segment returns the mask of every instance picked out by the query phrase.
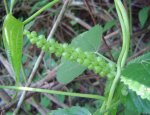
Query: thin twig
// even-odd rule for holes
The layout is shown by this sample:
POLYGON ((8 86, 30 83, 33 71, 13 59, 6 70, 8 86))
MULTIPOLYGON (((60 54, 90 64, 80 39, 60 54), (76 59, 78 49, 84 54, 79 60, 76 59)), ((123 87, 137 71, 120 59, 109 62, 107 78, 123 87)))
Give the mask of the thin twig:
POLYGON ((48 113, 49 112, 45 109, 47 108, 45 108, 40 104, 37 102, 34 101, 36 101, 35 98, 33 102, 33 99, 31 98, 26 101, 26 102, 36 108, 37 111, 42 115, 47 115, 48 113))
MULTIPOLYGON (((60 22, 66 9, 68 5, 68 3, 72 0, 66 0, 57 18, 55 23, 54 24, 54 25, 49 35, 48 36, 47 40, 49 40, 53 36, 55 32, 57 27, 58 27, 58 25, 60 22)), ((35 74, 42 59, 44 55, 44 53, 42 50, 36 62, 30 75, 26 85, 25 84, 26 87, 30 86, 30 85, 35 74)), ((25 97, 26 93, 26 91, 23 91, 23 92, 18 103, 15 112, 14 110, 14 115, 16 115, 18 111, 19 110, 22 103, 25 97)))
POLYGON ((90 29, 91 27, 91 26, 82 20, 78 17, 75 16, 68 12, 66 13, 65 14, 66 17, 76 21, 78 23, 82 26, 87 29, 90 29))
POLYGON ((88 3, 88 0, 84 0, 85 2, 85 4, 87 8, 92 20, 94 25, 96 25, 96 21, 92 13, 92 9, 90 7, 88 3))

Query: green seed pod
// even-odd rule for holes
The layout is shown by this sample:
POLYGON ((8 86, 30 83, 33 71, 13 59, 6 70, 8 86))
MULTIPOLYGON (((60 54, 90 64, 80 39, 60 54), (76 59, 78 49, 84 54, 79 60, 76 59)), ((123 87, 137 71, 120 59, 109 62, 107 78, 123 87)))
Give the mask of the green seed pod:
POLYGON ((64 49, 68 48, 68 44, 64 43, 63 45, 62 43, 62 48, 64 49))
POLYGON ((106 75, 106 73, 102 71, 99 73, 101 77, 105 77, 106 75))
POLYGON ((55 48, 56 47, 53 46, 49 47, 49 51, 50 53, 54 53, 55 52, 55 48))
POLYGON ((37 41, 39 42, 36 42, 37 47, 40 48, 44 45, 43 44, 41 41, 37 41))
MULTIPOLYGON (((30 41, 32 39, 32 35, 31 34, 27 34, 27 36, 29 39, 30 41)), ((36 37, 36 39, 37 39, 37 38, 36 37)))
POLYGON ((49 45, 47 44, 45 44, 42 48, 43 51, 48 52, 49 50, 49 45))
POLYGON ((95 57, 93 53, 89 52, 84 52, 85 55, 89 60, 93 60, 94 56, 95 57))
POLYGON ((53 39, 52 39, 48 40, 48 41, 50 45, 50 46, 55 44, 55 40, 53 39))
POLYGON ((83 64, 83 60, 79 58, 76 60, 79 64, 83 64))
POLYGON ((94 70, 96 73, 100 73, 102 70, 103 69, 99 66, 95 66, 94 69, 94 70))
POLYGON ((99 66, 99 64, 93 57, 93 61, 91 61, 93 66, 96 67, 94 66, 99 66))
POLYGON ((70 58, 70 54, 69 54, 65 52, 63 52, 62 55, 64 58, 69 59, 70 58))
POLYGON ((92 70, 94 68, 92 64, 88 66, 89 67, 87 68, 92 70))
POLYGON ((114 78, 114 74, 112 73, 110 73, 107 75, 109 80, 112 80, 114 78))
POLYGON ((80 48, 76 48, 75 51, 77 53, 82 54, 83 53, 81 49, 80 48))
POLYGON ((31 34, 32 37, 37 37, 37 33, 34 31, 32 31, 31 34))
POLYGON ((104 67, 102 71, 107 75, 108 72, 109 74, 110 68, 106 66, 105 69, 104 67))
POLYGON ((31 33, 27 30, 24 30, 23 34, 25 35, 29 35, 31 33))
POLYGON ((109 68, 111 68, 111 71, 116 71, 116 64, 112 63, 108 63, 109 68))
POLYGON ((78 57, 78 53, 74 52, 73 52, 70 57, 70 61, 71 60, 75 61, 78 57))
POLYGON ((96 60, 99 62, 105 61, 100 57, 97 57, 96 60))
POLYGON ((83 64, 85 66, 89 66, 91 64, 90 60, 86 59, 84 59, 83 64))
POLYGON ((107 66, 107 64, 104 60, 100 62, 99 61, 98 65, 103 67, 107 66))
POLYGON ((39 40, 35 37, 33 38, 31 38, 30 41, 33 45, 34 44, 39 40))
POLYGON ((43 44, 45 44, 47 42, 45 36, 44 35, 40 35, 38 38, 39 41, 43 44))

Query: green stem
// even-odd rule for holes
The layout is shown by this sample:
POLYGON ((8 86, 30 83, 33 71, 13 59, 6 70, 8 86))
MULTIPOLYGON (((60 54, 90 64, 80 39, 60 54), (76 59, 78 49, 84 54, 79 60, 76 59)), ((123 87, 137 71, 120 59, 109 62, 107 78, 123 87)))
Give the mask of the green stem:
POLYGON ((59 91, 44 89, 34 88, 27 87, 23 87, 11 86, 0 86, 0 89, 6 89, 21 90, 35 92, 46 93, 55 94, 69 96, 79 97, 86 98, 97 99, 104 100, 106 99, 102 96, 90 94, 86 94, 76 93, 67 92, 59 91))
POLYGON ((132 5, 131 0, 129 0, 129 20, 130 30, 130 34, 132 37, 132 5))
POLYGON ((35 13, 23 22, 24 25, 30 22, 31 21, 45 10, 50 7, 51 7, 56 4, 56 3, 60 1, 61 0, 53 0, 53 1, 46 5, 35 13))
POLYGON ((11 0, 10 11, 11 15, 12 14, 12 10, 15 2, 15 0, 11 0))
POLYGON ((6 12, 6 14, 9 14, 8 7, 6 0, 4 0, 4 4, 6 12))
POLYGON ((118 82, 121 75, 121 69, 119 65, 117 68, 117 73, 112 85, 110 91, 107 102, 106 107, 106 109, 110 108, 112 99, 116 88, 116 86, 118 82))
POLYGON ((120 100, 110 106, 109 108, 105 110, 100 112, 100 115, 102 115, 107 112, 116 107, 120 104, 121 101, 120 100))
MULTIPOLYGON (((116 76, 112 84, 108 98, 106 105, 106 109, 109 109, 111 105, 111 100, 112 102, 113 97, 117 84, 119 81, 119 79, 121 75, 121 70, 122 68, 125 64, 129 49, 130 36, 129 25, 128 17, 125 9, 123 5, 120 0, 115 0, 115 4, 117 12, 121 26, 123 39, 123 43, 121 52, 117 62, 117 71, 116 76)), ((106 114, 108 114, 107 112, 106 114)))

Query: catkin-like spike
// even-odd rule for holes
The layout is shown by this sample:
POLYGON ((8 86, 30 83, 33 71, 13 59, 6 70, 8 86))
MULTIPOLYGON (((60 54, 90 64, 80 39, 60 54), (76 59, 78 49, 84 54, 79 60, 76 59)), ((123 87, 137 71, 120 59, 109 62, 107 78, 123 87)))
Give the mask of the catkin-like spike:
POLYGON ((115 65, 109 62, 108 64, 104 59, 100 57, 96 57, 93 52, 84 52, 79 48, 74 48, 69 45, 65 43, 66 44, 60 44, 56 41, 53 39, 48 40, 50 41, 46 41, 45 37, 43 35, 37 36, 36 32, 32 32, 30 33, 29 31, 25 30, 24 33, 28 37, 31 42, 32 43, 37 45, 37 47, 42 49, 42 50, 46 52, 55 53, 57 57, 58 56, 61 56, 68 60, 72 61, 77 62, 80 64, 85 66, 92 70, 96 73, 103 77, 107 76, 111 78, 114 76, 115 66, 115 65))

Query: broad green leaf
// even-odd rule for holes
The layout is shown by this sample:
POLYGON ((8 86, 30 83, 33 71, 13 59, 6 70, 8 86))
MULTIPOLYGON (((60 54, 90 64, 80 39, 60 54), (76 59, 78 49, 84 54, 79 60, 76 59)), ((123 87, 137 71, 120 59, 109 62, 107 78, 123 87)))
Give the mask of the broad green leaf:
POLYGON ((122 74, 121 81, 126 85, 133 91, 135 91, 137 95, 141 96, 142 99, 148 99, 150 102, 150 70, 149 72, 150 66, 150 61, 149 56, 150 58, 150 53, 147 53, 147 54, 135 59, 136 60, 131 61, 127 66, 122 72, 122 74))
POLYGON ((21 65, 22 53, 23 37, 23 23, 18 20, 10 14, 8 14, 5 19, 4 21, 3 28, 3 40, 4 44, 7 54, 7 55, 12 66, 15 74, 16 80, 16 82, 18 85, 20 72, 21 65))
POLYGON ((61 66, 58 68, 57 73, 57 80, 62 83, 66 84, 70 82, 77 77, 82 73, 83 73, 83 71, 87 68, 83 66, 82 66, 75 62, 68 61, 64 59, 63 59, 61 63, 61 66))
POLYGON ((140 10, 139 15, 139 19, 141 27, 143 28, 148 18, 149 10, 150 12, 150 7, 144 7, 144 8, 140 10))
MULTIPOLYGON (((102 27, 98 25, 94 27, 88 31, 81 34, 75 38, 73 40, 71 44, 71 46, 75 48, 79 47, 80 48, 84 51, 90 51, 94 52, 97 51, 100 46, 100 44, 102 36, 102 27)), ((62 83, 66 84, 70 82, 81 74, 86 68, 86 67, 80 65, 74 62, 71 62, 64 59, 62 59, 61 64, 57 71, 57 80, 62 83)))
POLYGON ((140 115, 142 113, 146 114, 150 114, 150 101, 143 99, 145 100, 141 99, 141 97, 137 95, 136 94, 136 93, 130 90, 129 91, 128 95, 127 95, 125 100, 124 101, 125 110, 125 114, 130 115, 140 115))
POLYGON ((74 107, 63 109, 54 110, 51 114, 48 115, 93 115, 85 108, 76 106, 74 107))

